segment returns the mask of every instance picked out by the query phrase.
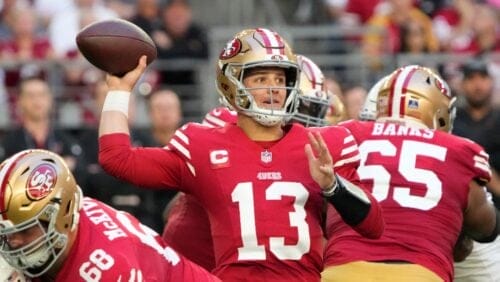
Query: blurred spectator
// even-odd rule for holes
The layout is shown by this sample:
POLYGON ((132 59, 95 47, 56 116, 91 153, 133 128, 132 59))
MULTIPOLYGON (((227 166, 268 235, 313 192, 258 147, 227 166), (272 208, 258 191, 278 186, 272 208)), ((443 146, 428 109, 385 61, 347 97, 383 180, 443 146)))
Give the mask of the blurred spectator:
POLYGON ((474 15, 475 0, 453 0, 450 5, 442 7, 441 9, 437 10, 433 18, 433 27, 436 35, 440 41, 441 49, 445 51, 455 50, 464 48, 463 46, 468 44, 472 35, 472 23, 474 15))
MULTIPOLYGON (((83 149, 85 152, 87 168, 85 180, 81 182, 85 188, 86 195, 100 200, 116 208, 130 213, 137 217, 141 222, 158 232, 162 231, 164 223, 162 216, 162 212, 165 206, 175 194, 175 191, 155 190, 149 190, 137 187, 117 179, 103 171, 98 162, 98 135, 97 128, 92 128, 85 131, 80 138, 83 149)), ((150 135, 134 128, 130 135, 133 146, 154 146, 158 143, 150 135)), ((100 113, 107 91, 107 87, 103 79, 95 84, 95 112, 100 113)), ((134 105, 130 105, 129 120, 133 120, 134 114, 134 105)), ((130 103, 134 103, 133 99, 130 103)))
MULTIPOLYGON (((84 58, 78 50, 72 49, 66 55, 66 61, 61 65, 63 74, 61 81, 63 83, 65 91, 60 98, 61 101, 65 101, 63 105, 71 110, 71 108, 81 111, 83 116, 77 117, 85 122, 86 125, 93 124, 92 115, 88 116, 90 110, 94 107, 92 102, 92 88, 98 80, 103 78, 104 74, 103 72, 92 65, 84 58)), ((90 9, 81 9, 79 15, 78 30, 98 20, 94 11, 90 9)), ((73 120, 77 119, 76 115, 73 120)))
POLYGON ((337 79, 336 79, 332 77, 325 77, 325 83, 324 81, 325 87, 326 89, 335 95, 336 95, 339 97, 343 97, 343 94, 342 89, 337 79))
POLYGON ((359 119, 359 114, 362 108, 367 95, 367 90, 360 86, 356 86, 346 90, 343 95, 343 99, 344 103, 346 109, 347 119, 359 119))
POLYGON ((76 140, 62 130, 55 127, 53 120, 54 99, 48 85, 45 81, 37 78, 30 78, 23 80, 20 84, 19 98, 17 103, 20 119, 21 117, 21 125, 16 128, 7 131, 2 142, 2 150, 0 158, 2 160, 22 150, 33 148, 46 149, 54 152, 63 156, 71 170, 72 170, 77 178, 81 179, 84 166, 82 149, 76 140))
POLYGON ((439 49, 439 42, 433 32, 431 19, 419 9, 414 6, 414 0, 387 0, 387 11, 383 11, 371 17, 368 21, 366 25, 368 29, 363 39, 362 50, 366 57, 370 62, 371 67, 378 69, 381 65, 380 56, 384 54, 394 54, 401 51, 401 28, 407 23, 411 21, 419 24, 423 29, 425 44, 428 48, 428 52, 437 52, 439 49))
POLYGON ((494 8, 488 5, 478 5, 475 15, 474 20, 472 25, 474 34, 474 40, 471 47, 471 51, 476 54, 482 55, 486 53, 493 52, 500 52, 500 29, 499 12, 498 8, 494 8))
POLYGON ((149 97, 148 108, 151 124, 150 132, 157 146, 166 146, 180 125, 182 120, 181 104, 179 98, 175 92, 168 89, 154 91, 149 97))
POLYGON ((125 19, 130 19, 135 13, 135 1, 133 0, 105 0, 106 7, 115 12, 118 16, 119 17, 125 19))
POLYGON ((69 9, 73 9, 74 4, 72 0, 61 1, 59 0, 30 0, 35 11, 39 18, 41 25, 44 29, 47 29, 52 19, 56 14, 60 13, 69 9))
POLYGON ((401 26, 401 43, 400 53, 417 54, 423 54, 429 52, 430 46, 428 45, 429 41, 426 41, 424 27, 420 23, 416 21, 410 20, 401 26))
MULTIPOLYGON (((463 76, 462 87, 462 95, 465 100, 465 104, 457 109, 457 113, 453 129, 454 134, 468 138, 483 146, 485 150, 490 156, 490 162, 493 173, 492 181, 487 184, 487 188, 493 195, 493 199, 497 208, 500 209, 500 182, 498 176, 500 169, 500 110, 494 107, 492 103, 494 84, 493 78, 486 62, 478 59, 474 59, 465 63, 462 69, 463 76)), ((455 264, 455 277, 454 281, 465 282, 499 281, 500 277, 498 270, 498 266, 500 262, 500 238, 497 238, 494 242, 486 244, 479 244, 474 242, 471 254, 462 262, 455 264)))
POLYGON ((324 4, 322 0, 276 0, 274 1, 269 1, 263 4, 260 8, 265 9, 269 11, 275 9, 279 11, 279 16, 274 12, 274 16, 270 15, 269 24, 274 25, 284 24, 293 25, 308 25, 324 23, 328 17, 327 12, 324 8, 324 4))
POLYGON ((104 6, 100 0, 73 0, 74 5, 66 10, 60 12, 53 17, 49 25, 49 31, 50 41, 57 57, 64 58, 70 56, 76 52, 77 48, 75 38, 78 32, 82 28, 81 20, 83 16, 88 18, 90 13, 95 21, 105 20, 118 17, 118 15, 112 10, 104 6))
POLYGON ((328 10, 331 20, 344 26, 361 26, 365 24, 369 18, 373 16, 377 8, 382 1, 380 0, 323 0, 328 10))
POLYGON ((6 69, 5 85, 8 87, 18 87, 20 80, 24 77, 40 76, 43 72, 41 66, 31 61, 36 60, 49 59, 53 57, 53 51, 50 43, 47 37, 39 34, 39 25, 35 11, 29 7, 20 8, 16 7, 9 12, 8 17, 8 21, 10 32, 9 37, 0 42, 0 60, 5 61, 11 60, 17 64, 11 69, 6 69))
POLYGON ((22 8, 26 6, 24 2, 23 1, 15 0, 4 0, 0 2, 0 39, 2 40, 9 37, 11 34, 10 35, 9 21, 12 19, 9 19, 9 15, 12 15, 11 11, 17 9, 22 6, 22 8))
POLYGON ((137 0, 136 5, 135 14, 131 17, 130 21, 138 26, 144 30, 148 35, 152 36, 154 30, 157 30, 161 28, 160 10, 159 1, 161 0, 137 0))
MULTIPOLYGON (((462 95, 465 101, 464 105, 458 108, 453 130, 453 134, 466 137, 482 145, 490 156, 491 167, 496 171, 500 173, 500 110, 493 106, 492 100, 494 93, 494 81, 487 64, 483 60, 475 59, 466 63, 463 67, 462 95)), ((500 207, 500 187, 493 187, 492 191, 499 191, 494 199, 497 207, 500 207)))
POLYGON ((439 10, 445 6, 449 4, 449 2, 454 1, 452 0, 418 0, 416 2, 419 8, 426 14, 431 17, 439 10))
POLYGON ((441 46, 443 51, 460 52, 464 52, 476 54, 480 54, 491 51, 496 51, 500 50, 500 46, 498 29, 500 28, 496 13, 498 10, 489 5, 476 3, 474 0, 454 0, 451 6, 440 9, 433 18, 433 23, 435 31, 440 41, 441 46))
MULTIPOLYGON (((158 48, 159 53, 158 55, 159 59, 178 59, 182 58, 186 59, 197 58, 202 59, 208 57, 208 46, 206 36, 206 32, 200 27, 192 21, 192 11, 190 6, 186 1, 178 0, 171 0, 164 8, 162 12, 162 18, 163 28, 153 33, 153 38, 158 48)), ((195 81, 194 72, 190 70, 166 70, 162 72, 162 84, 190 84, 195 81)))

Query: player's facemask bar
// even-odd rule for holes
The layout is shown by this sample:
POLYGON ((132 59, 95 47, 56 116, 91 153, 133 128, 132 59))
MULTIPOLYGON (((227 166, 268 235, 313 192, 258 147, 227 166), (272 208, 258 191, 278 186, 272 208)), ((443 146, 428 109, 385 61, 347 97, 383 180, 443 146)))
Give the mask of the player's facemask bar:
POLYGON ((14 225, 8 220, 0 221, 0 253, 9 264, 20 270, 29 277, 36 277, 41 275, 47 271, 57 260, 64 250, 68 239, 67 235, 55 231, 55 222, 48 222, 40 218, 55 218, 59 209, 55 205, 48 205, 35 217, 20 224, 14 225), (36 239, 21 246, 14 248, 11 246, 12 240, 15 240, 16 236, 25 237, 30 234, 37 234, 36 239))
POLYGON ((297 98, 299 89, 298 87, 300 71, 296 64, 284 61, 280 62, 270 61, 262 61, 244 65, 238 64, 228 64, 224 70, 226 76, 237 86, 234 104, 235 104, 236 110, 254 118, 258 122, 265 126, 272 126, 281 123, 286 122, 291 119, 296 112, 298 103, 297 98), (276 67, 284 69, 286 81, 284 87, 274 87, 248 88, 244 86, 243 79, 250 69, 257 67, 276 67), (250 92, 259 89, 267 89, 270 96, 269 100, 272 102, 268 108, 262 108, 258 106, 250 92), (273 90, 286 90, 286 98, 283 105, 273 105, 273 90))

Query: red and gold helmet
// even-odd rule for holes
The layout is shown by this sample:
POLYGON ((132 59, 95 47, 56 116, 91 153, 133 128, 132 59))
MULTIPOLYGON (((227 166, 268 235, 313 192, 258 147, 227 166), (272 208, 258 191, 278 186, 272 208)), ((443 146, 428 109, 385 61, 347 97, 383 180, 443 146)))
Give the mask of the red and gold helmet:
POLYGON ((46 150, 26 150, 12 156, 0 164, 0 253, 9 264, 20 270, 29 277, 36 277, 42 275, 50 269, 67 247, 70 236, 74 236, 78 224, 81 194, 81 190, 77 185, 71 172, 61 157, 46 150), (40 237, 24 245, 16 247, 11 246, 9 242, 18 233, 36 229, 40 237))
POLYGON ((346 109, 344 104, 338 95, 332 94, 331 95, 330 100, 330 104, 328 110, 326 114, 325 119, 328 125, 335 125, 347 119, 347 114, 346 109))
POLYGON ((297 111, 292 120, 302 123, 305 127, 314 126, 323 126, 327 124, 325 118, 330 102, 330 96, 325 86, 325 78, 319 67, 311 60, 305 56, 301 55, 297 55, 297 62, 301 71, 300 80, 300 90, 298 98, 298 106, 297 111))
POLYGON ((299 79, 299 68, 296 61, 296 57, 292 50, 284 39, 277 33, 268 29, 262 28, 257 28, 253 29, 246 29, 236 34, 226 45, 219 56, 216 73, 216 81, 217 87, 222 103, 237 111, 250 116, 263 125, 267 126, 271 126, 289 119, 294 113, 296 109, 296 96, 298 91, 299 79), (263 109, 258 107, 248 89, 244 86, 243 79, 246 71, 256 67, 277 67, 285 69, 287 97, 283 108, 279 110, 263 109))
POLYGON ((451 131, 455 115, 455 100, 447 83, 438 75, 427 67, 413 65, 400 68, 389 75, 380 88, 377 103, 377 120, 389 120, 424 126, 428 128, 440 130, 448 132, 451 131))

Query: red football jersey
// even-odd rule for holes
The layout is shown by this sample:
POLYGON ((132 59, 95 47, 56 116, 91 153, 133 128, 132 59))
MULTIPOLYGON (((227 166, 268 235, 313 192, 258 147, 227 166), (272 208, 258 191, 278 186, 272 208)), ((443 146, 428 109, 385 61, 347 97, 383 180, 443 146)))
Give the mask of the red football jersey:
MULTIPOLYGON (((196 198, 188 194, 181 194, 175 201, 169 213, 169 216, 162 235, 163 239, 172 247, 187 258, 208 270, 212 270, 215 266, 215 260, 209 220, 205 210, 201 205, 196 198)), ((237 113, 228 109, 227 107, 217 107, 206 114, 202 124, 212 127, 223 127, 227 123, 236 123, 237 117, 237 113)))
POLYGON ((230 110, 226 107, 218 107, 213 109, 205 115, 204 120, 203 118, 202 124, 213 127, 222 127, 227 123, 236 123, 237 119, 237 113, 234 111, 230 110))
POLYGON ((55 281, 156 281, 160 282, 165 281, 221 281, 199 266, 180 256, 163 242, 158 234, 151 229, 141 224, 130 214, 116 210, 96 200, 89 198, 84 198, 80 216, 79 231, 75 242, 55 281))
MULTIPOLYGON (((267 281, 319 281, 323 263, 323 252, 321 223, 324 200, 320 188, 310 175, 308 163, 303 147, 308 142, 307 129, 297 124, 290 125, 284 137, 267 149, 252 141, 236 124, 228 124, 222 128, 214 128, 192 123, 184 126, 177 132, 165 149, 151 148, 131 148, 128 136, 124 134, 109 134, 100 138, 100 158, 102 166, 110 173, 133 183, 151 187, 176 187, 196 197, 207 211, 210 221, 217 267, 212 271, 224 281, 231 281, 245 279, 267 281)), ((321 130, 336 166, 335 171, 353 182, 359 181, 356 171, 359 161, 359 153, 353 137, 344 127, 329 127, 311 130, 321 130)))
POLYGON ((163 231, 162 237, 171 247, 184 256, 199 265, 210 271, 215 267, 215 260, 209 219, 205 210, 201 205, 197 199, 190 195, 182 193, 175 201, 169 213, 168 219, 163 231))
POLYGON ((470 141, 444 132, 425 129, 415 129, 391 123, 349 121, 340 124, 349 129, 357 140, 361 156, 361 163, 358 171, 361 181, 366 184, 383 209, 383 216, 386 224, 384 233, 380 239, 374 240, 365 239, 354 232, 346 225, 339 221, 338 215, 331 211, 328 216, 327 232, 329 239, 325 255, 325 265, 335 265, 358 260, 372 261, 397 260, 408 261, 428 268, 447 281, 451 281, 453 276, 453 265, 452 250, 462 226, 463 212, 467 205, 470 182, 474 179, 488 182, 490 175, 488 156, 480 146, 470 141))

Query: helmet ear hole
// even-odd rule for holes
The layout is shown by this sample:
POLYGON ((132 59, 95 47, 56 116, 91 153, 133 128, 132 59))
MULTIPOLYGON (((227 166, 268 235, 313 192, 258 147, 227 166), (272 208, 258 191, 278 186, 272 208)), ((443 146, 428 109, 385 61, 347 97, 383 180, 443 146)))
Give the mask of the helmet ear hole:
POLYGON ((445 122, 444 118, 439 118, 438 120, 440 127, 444 127, 446 124, 446 120, 445 122))

